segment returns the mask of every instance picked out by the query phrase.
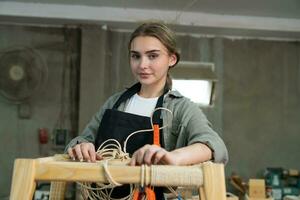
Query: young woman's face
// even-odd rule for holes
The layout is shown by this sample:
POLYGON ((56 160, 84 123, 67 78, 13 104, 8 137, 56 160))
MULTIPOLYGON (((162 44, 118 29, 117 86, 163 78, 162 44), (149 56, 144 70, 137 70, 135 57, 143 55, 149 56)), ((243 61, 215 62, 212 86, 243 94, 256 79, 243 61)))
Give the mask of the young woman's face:
POLYGON ((162 85, 164 86, 166 79, 169 66, 173 66, 176 62, 177 58, 175 54, 170 55, 167 49, 157 38, 149 36, 138 36, 132 40, 131 44, 130 53, 130 63, 132 72, 135 77, 142 85, 147 86, 151 86, 162 85))

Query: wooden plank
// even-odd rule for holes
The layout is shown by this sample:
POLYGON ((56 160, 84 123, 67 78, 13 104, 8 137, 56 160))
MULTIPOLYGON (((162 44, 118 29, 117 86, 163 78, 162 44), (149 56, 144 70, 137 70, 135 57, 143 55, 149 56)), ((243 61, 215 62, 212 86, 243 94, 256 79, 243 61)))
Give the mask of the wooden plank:
POLYGON ((199 191, 200 193, 202 190, 202 194, 200 196, 201 200, 217 200, 215 199, 222 200, 226 200, 226 193, 225 180, 224 169, 224 165, 222 164, 204 163, 203 166, 203 173, 204 175, 203 180, 204 178, 203 190, 200 186, 199 191))
POLYGON ((14 168, 10 196, 10 200, 20 200, 18 199, 27 200, 31 200, 33 196, 35 189, 36 185, 35 180, 34 174, 35 176, 35 160, 31 159, 16 159, 14 164, 14 168))
POLYGON ((66 186, 67 182, 52 181, 51 183, 50 192, 50 200, 63 200, 65 195, 66 186))
POLYGON ((254 198, 266 198, 266 193, 265 180, 263 179, 250 179, 249 182, 249 197, 254 198))
MULTIPOLYGON (((36 163, 36 180, 47 181, 72 181, 95 182, 101 182, 108 183, 104 169, 103 163, 70 162, 60 161, 56 161, 54 162, 46 162, 36 163)), ((201 166, 167 166, 164 165, 160 166, 155 166, 159 168, 155 172, 150 172, 150 167, 145 167, 144 179, 149 185, 150 183, 154 186, 162 186, 160 185, 169 186, 197 186, 197 187, 203 183, 199 177, 202 177, 202 171, 201 166), (151 178, 151 173, 154 173, 153 177, 151 178), (196 177, 197 181, 193 181, 196 177), (160 177, 161 181, 159 178, 153 178, 156 177, 160 177), (186 179, 188 181, 182 181, 186 179), (200 174, 195 174, 195 172, 200 174)), ((141 183, 141 166, 129 166, 123 163, 113 162, 114 164, 108 164, 108 170, 113 180, 121 184, 132 184, 141 183)))
POLYGON ((199 192, 198 190, 199 194, 199 200, 208 200, 206 198, 205 191, 202 185, 200 188, 199 186, 199 192))
MULTIPOLYGON (((36 180, 63 181, 77 181, 98 182, 107 182, 107 178, 105 177, 104 168, 102 164, 96 163, 76 162, 72 162, 57 161, 53 162, 45 162, 37 163, 36 172, 36 180)), ((122 184, 129 183, 138 183, 140 179, 140 167, 136 166, 116 165, 109 166, 109 170, 112 176, 117 182, 122 184)))

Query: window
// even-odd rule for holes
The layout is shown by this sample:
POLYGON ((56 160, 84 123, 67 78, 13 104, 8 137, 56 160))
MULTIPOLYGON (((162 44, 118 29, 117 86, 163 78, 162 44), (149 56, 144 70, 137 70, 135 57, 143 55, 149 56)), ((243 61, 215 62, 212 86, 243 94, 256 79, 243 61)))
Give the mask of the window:
POLYGON ((183 95, 189 98, 193 101, 197 103, 201 106, 209 106, 213 104, 214 88, 216 80, 217 82, 217 77, 214 71, 214 63, 193 62, 185 61, 180 61, 177 66, 170 70, 171 75, 173 79, 173 89, 177 90, 183 95))
POLYGON ((204 80, 187 80, 177 79, 173 79, 173 89, 177 90, 178 91, 183 95, 189 98, 196 103, 199 103, 200 105, 207 106, 211 104, 211 101, 213 85, 212 81, 204 80))

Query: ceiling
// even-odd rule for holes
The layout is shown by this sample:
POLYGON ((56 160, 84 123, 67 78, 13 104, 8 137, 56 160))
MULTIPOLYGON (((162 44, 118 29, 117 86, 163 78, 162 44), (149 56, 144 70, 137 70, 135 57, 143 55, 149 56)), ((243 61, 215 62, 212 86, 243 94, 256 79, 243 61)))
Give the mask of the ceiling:
POLYGON ((136 21, 148 19, 158 19, 163 20, 173 25, 177 31, 184 32, 218 35, 283 38, 300 40, 300 0, 190 0, 12 0, 6 1, 0 0, 0 21, 7 23, 23 23, 46 24, 58 25, 86 23, 106 24, 118 29, 131 29, 133 25, 136 21))
POLYGON ((9 0, 9 2, 43 3, 48 4, 80 5, 91 6, 119 7, 124 8, 156 9, 182 11, 203 12, 216 14, 229 15, 236 15, 259 16, 275 17, 282 18, 296 18, 300 19, 300 1, 298 0, 228 0, 9 0))

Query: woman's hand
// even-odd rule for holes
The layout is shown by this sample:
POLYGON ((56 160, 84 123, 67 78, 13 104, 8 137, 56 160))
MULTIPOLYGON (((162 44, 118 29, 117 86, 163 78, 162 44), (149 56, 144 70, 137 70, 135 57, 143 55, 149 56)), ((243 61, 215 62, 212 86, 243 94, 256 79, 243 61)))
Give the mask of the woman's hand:
POLYGON ((134 152, 134 153, 129 164, 130 166, 146 164, 148 165, 155 164, 177 165, 179 163, 178 159, 180 159, 172 152, 167 151, 163 148, 156 145, 152 145, 146 144, 148 145, 145 145, 141 148, 134 152))
POLYGON ((95 162, 97 158, 98 161, 99 159, 100 161, 101 157, 97 155, 95 151, 95 147, 93 143, 84 142, 76 145, 71 148, 68 149, 68 153, 72 160, 73 158, 73 160, 77 159, 82 162, 83 161, 91 162, 95 162))
POLYGON ((213 157, 213 153, 211 149, 205 144, 201 143, 195 143, 188 146, 176 149, 172 151, 168 151, 163 148, 156 145, 146 145, 136 151, 133 155, 131 160, 129 164, 133 166, 134 165, 140 165, 145 164, 149 165, 154 164, 179 165, 187 165, 196 164, 207 161, 211 160, 213 157))

